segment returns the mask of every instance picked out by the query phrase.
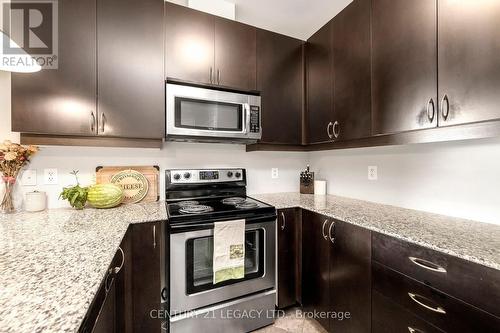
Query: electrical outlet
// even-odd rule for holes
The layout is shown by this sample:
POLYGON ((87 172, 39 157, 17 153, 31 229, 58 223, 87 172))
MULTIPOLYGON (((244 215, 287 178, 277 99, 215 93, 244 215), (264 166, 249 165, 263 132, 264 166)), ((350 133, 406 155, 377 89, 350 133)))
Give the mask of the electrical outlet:
POLYGON ((275 179, 279 178, 279 172, 278 168, 272 168, 271 176, 274 180, 275 179))
POLYGON ((52 168, 48 169, 44 169, 44 184, 47 185, 57 185, 58 183, 58 170, 55 168, 52 168))
POLYGON ((368 180, 378 180, 378 170, 377 166, 368 166, 368 180))
POLYGON ((37 184, 37 170, 33 169, 27 169, 22 173, 21 182, 23 186, 36 186, 37 184))

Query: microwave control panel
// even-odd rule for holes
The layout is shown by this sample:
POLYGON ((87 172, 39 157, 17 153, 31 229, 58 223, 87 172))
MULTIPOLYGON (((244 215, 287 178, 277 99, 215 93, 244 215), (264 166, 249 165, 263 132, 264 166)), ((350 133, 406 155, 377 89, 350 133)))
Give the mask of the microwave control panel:
POLYGON ((252 106, 254 105, 250 106, 250 132, 253 133, 259 133, 260 131, 260 107, 258 106, 252 106))

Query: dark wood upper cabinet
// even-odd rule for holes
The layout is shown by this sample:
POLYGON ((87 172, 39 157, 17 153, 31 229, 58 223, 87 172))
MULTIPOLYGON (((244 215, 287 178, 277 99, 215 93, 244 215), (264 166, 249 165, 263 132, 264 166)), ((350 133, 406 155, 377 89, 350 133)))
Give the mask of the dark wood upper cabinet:
MULTIPOLYGON (((437 7, 436 0, 412 0, 404 1, 382 0, 372 0, 372 118, 373 134, 386 134, 418 129, 435 127, 437 123, 437 7)), ((455 24, 460 25, 461 19, 457 18, 455 24)))
POLYGON ((331 249, 330 282, 330 287, 331 311, 340 312, 349 312, 351 319, 347 319, 340 320, 333 318, 330 321, 330 330, 333 332, 370 332, 371 328, 371 234, 369 230, 341 221, 335 221, 330 233, 333 238, 331 249))
MULTIPOLYGON (((303 254, 302 261, 303 269, 302 282, 302 302, 305 310, 309 312, 319 311, 325 313, 331 309, 330 304, 330 290, 331 286, 330 279, 330 270, 331 242, 327 235, 329 228, 333 222, 333 220, 322 215, 305 210, 303 210, 302 216, 303 254)), ((317 320, 327 331, 330 325, 329 318, 317 318, 317 320)))
POLYGON ((348 140, 371 136, 371 65, 370 0, 355 0, 333 19, 333 73, 334 81, 333 108, 334 112, 333 121, 335 125, 331 130, 334 134, 336 140, 348 140))
POLYGON ((333 79, 332 70, 333 66, 332 47, 332 21, 330 21, 312 36, 307 42, 306 47, 307 89, 308 143, 318 143, 331 141, 332 137, 329 136, 329 131, 331 135, 333 104, 333 79))
POLYGON ((166 55, 166 78, 180 80, 186 82, 218 85, 241 90, 252 91, 256 90, 256 28, 234 21, 208 14, 182 6, 170 3, 165 3, 166 29, 165 37, 166 55))
POLYGON ((99 135, 117 137, 161 139, 165 136, 164 123, 165 114, 164 109, 165 101, 164 97, 163 56, 163 12, 164 0, 103 0, 98 2, 97 18, 98 97, 99 135))
POLYGON ((96 2, 88 0, 75 1, 71 0, 59 0, 58 5, 58 22, 59 26, 58 55, 58 69, 45 69, 39 72, 26 74, 12 73, 11 79, 12 105, 12 130, 18 132, 44 134, 75 135, 87 136, 96 134, 96 127, 92 120, 96 115, 96 51, 95 40, 96 2))
POLYGON ((216 84, 228 87, 249 91, 256 90, 256 28, 234 21, 222 18, 215 17, 215 79, 216 84))
POLYGON ((496 119, 500 118, 500 93, 500 42, 500 1, 465 1, 439 0, 439 96, 440 100, 439 121, 439 126, 445 126, 496 119))
POLYGON ((166 77, 188 81, 195 83, 201 83, 210 84, 214 82, 215 73, 214 62, 214 45, 215 33, 214 29, 215 21, 214 16, 182 6, 165 2, 165 44, 166 54, 165 58, 166 64, 166 77))
POLYGON ((283 209, 278 211, 277 227, 278 235, 277 274, 277 308, 284 308, 292 306, 296 304, 298 300, 297 292, 300 284, 299 263, 299 254, 301 246, 300 231, 300 209, 283 209))
POLYGON ((303 41, 264 30, 257 29, 257 89, 261 92, 263 135, 260 142, 278 144, 302 144, 303 78, 303 41))

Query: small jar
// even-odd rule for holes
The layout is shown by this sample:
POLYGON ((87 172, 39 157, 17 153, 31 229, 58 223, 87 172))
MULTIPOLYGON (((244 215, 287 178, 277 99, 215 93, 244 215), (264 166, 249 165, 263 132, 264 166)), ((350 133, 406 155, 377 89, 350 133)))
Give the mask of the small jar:
POLYGON ((42 211, 46 209, 47 198, 45 192, 41 192, 35 191, 33 192, 29 192, 25 194, 25 211, 30 212, 37 212, 42 211))

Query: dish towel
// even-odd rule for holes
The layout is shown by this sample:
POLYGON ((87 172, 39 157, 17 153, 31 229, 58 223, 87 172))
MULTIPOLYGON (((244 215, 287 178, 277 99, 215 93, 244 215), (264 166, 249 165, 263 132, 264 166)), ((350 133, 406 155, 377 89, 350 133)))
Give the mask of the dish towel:
POLYGON ((214 241, 213 264, 213 283, 216 284, 227 280, 244 278, 245 242, 245 219, 237 220, 214 223, 214 241))

